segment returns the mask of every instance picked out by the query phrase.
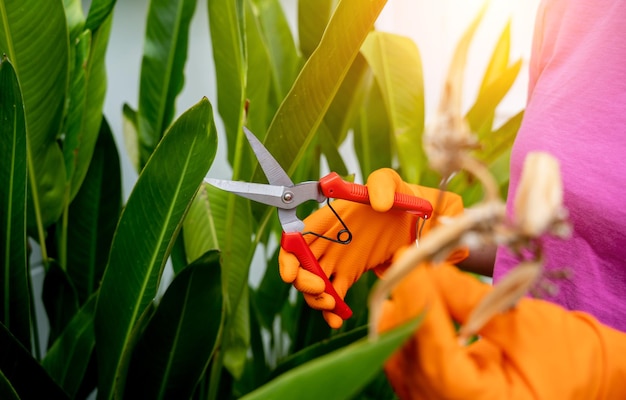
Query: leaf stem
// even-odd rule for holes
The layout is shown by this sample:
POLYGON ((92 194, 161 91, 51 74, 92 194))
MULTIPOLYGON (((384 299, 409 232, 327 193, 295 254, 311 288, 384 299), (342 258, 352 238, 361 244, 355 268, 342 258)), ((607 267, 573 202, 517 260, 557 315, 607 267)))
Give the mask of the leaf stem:
POLYGON ((28 135, 26 135, 26 142, 28 174, 31 191, 36 224, 38 237, 44 268, 46 272, 49 268, 49 261, 45 239, 45 234, 44 232, 40 209, 38 189, 35 179, 35 175, 29 140, 28 135))

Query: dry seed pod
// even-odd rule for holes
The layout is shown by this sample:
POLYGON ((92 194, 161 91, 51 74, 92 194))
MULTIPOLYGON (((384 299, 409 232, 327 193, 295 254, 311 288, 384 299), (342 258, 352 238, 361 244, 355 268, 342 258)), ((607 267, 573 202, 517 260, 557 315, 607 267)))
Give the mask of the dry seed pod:
POLYGON ((530 152, 525 159, 520 181, 514 201, 514 224, 521 234, 531 237, 536 237, 549 230, 552 225, 563 220, 566 214, 563 205, 563 190, 558 161, 548 153, 542 152, 530 152))
POLYGON ((522 263, 509 272, 481 301, 473 310, 465 323, 461 328, 459 332, 459 340, 462 344, 466 343, 467 339, 474 335, 488 322, 496 315, 506 311, 513 307, 522 297, 526 295, 539 278, 542 271, 541 263, 538 261, 522 263))
POLYGON ((376 328, 382 313, 382 307, 384 302, 395 287, 411 270, 424 261, 429 260, 445 259, 452 250, 466 244, 465 236, 469 233, 470 235, 479 232, 483 233, 492 231, 496 225, 501 224, 505 217, 505 205, 500 202, 491 202, 478 205, 468 210, 463 215, 448 219, 448 224, 436 226, 420 241, 419 246, 407 249, 390 267, 384 274, 383 278, 376 283, 370 292, 369 301, 369 340, 375 340, 379 337, 376 328))
POLYGON ((444 179, 463 168, 463 160, 467 151, 476 148, 478 144, 467 123, 462 117, 460 107, 460 94, 455 91, 450 83, 445 85, 438 112, 433 122, 426 127, 423 136, 423 143, 425 152, 428 158, 430 167, 441 174, 444 179))

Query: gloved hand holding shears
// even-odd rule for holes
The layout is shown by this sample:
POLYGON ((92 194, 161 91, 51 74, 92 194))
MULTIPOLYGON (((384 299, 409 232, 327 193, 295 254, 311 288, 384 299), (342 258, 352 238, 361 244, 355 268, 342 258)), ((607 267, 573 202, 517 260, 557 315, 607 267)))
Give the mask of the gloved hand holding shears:
MULTIPOLYGON (((461 198, 456 194, 422 186, 407 184, 393 169, 383 168, 373 172, 367 179, 367 186, 371 205, 364 205, 346 201, 337 200, 332 203, 334 209, 355 235, 349 246, 340 246, 326 240, 322 240, 315 236, 307 236, 307 241, 312 252, 319 262, 326 275, 333 277, 332 284, 342 299, 350 288, 367 270, 372 270, 380 276, 389 265, 396 251, 414 242, 421 235, 425 235, 443 219, 436 218, 419 219, 423 216, 397 210, 393 206, 393 198, 399 194, 419 197, 436 206, 433 211, 437 217, 458 215, 464 211, 461 198)), ((343 319, 332 311, 334 306, 334 298, 328 294, 320 278, 307 272, 293 255, 281 250, 279 261, 283 281, 292 282, 295 287, 303 293, 306 301, 313 308, 323 310, 324 318, 332 328, 340 328, 343 319)), ((340 225, 329 207, 325 206, 305 219, 305 230, 330 235, 340 229, 340 225)), ((459 262, 467 256, 467 250, 459 249, 451 254, 447 261, 454 263, 459 262)))
POLYGON ((306 300, 315 308, 327 310, 339 320, 326 318, 333 327, 341 326, 341 321, 350 317, 353 313, 343 300, 348 287, 368 269, 370 253, 362 254, 364 247, 360 244, 368 242, 370 249, 381 248, 382 238, 377 236, 384 236, 389 248, 384 251, 384 256, 375 258, 380 264, 390 259, 396 249, 415 239, 415 228, 418 218, 428 219, 432 212, 432 206, 428 201, 413 195, 411 190, 383 193, 385 209, 393 209, 393 215, 387 215, 382 225, 379 221, 385 213, 375 212, 370 206, 370 194, 367 187, 342 180, 336 173, 331 173, 317 181, 294 184, 288 175, 251 131, 244 128, 246 136, 270 185, 256 183, 227 181, 207 178, 206 181, 214 186, 252 200, 276 207, 283 232, 281 243, 281 276, 285 282, 294 283, 296 288, 313 295, 306 300), (315 227, 306 226, 296 215, 296 207, 306 201, 313 200, 321 202, 328 198, 344 199, 346 204, 336 201, 332 202, 336 212, 331 218, 338 222, 338 229, 328 231, 326 225, 329 206, 318 212, 324 221, 319 228, 325 229, 321 234, 315 231, 315 227), (317 248, 312 253, 308 242, 325 241, 347 257, 338 265, 331 264, 331 268, 321 267, 316 257, 320 255, 317 248), (363 222, 361 214, 352 218, 351 206, 366 212, 365 218, 372 215, 377 217, 363 222), (392 235, 382 235, 379 229, 383 224, 392 235), (357 221, 362 225, 353 231, 346 228, 357 221), (323 299, 323 304, 316 308, 315 297, 323 299), (340 284, 341 294, 337 292, 335 284, 340 284), (358 258, 362 259, 357 265, 353 262, 358 258), (304 239, 303 233, 312 233, 304 239), (324 297, 322 293, 327 293, 331 297, 324 297), (285 259, 286 254, 294 255, 285 259))

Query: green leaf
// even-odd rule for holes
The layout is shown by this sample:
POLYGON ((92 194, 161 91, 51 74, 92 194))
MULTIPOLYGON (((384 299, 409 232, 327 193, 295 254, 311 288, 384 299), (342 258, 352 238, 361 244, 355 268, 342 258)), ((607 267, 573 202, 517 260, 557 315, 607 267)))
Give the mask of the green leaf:
POLYGON ((102 121, 102 112, 106 91, 105 53, 107 49, 110 32, 112 18, 107 18, 92 36, 88 30, 79 37, 79 41, 76 45, 77 50, 70 93, 65 139, 63 147, 67 177, 70 185, 70 201, 74 198, 82 184, 90 164, 102 121))
POLYGON ((309 58, 318 45, 338 0, 298 0, 298 36, 300 49, 306 59, 309 58))
POLYGON ((85 24, 85 18, 82 7, 81 0, 63 0, 67 21, 68 27, 70 34, 70 43, 74 43, 75 41, 82 32, 85 24))
POLYGON ((184 80, 183 71, 187 56, 188 39, 190 23, 195 10, 196 0, 152 0, 149 4, 143 57, 141 67, 138 115, 138 131, 140 142, 140 155, 141 165, 144 165, 172 120, 175 114, 175 99, 182 89, 184 80))
MULTIPOLYGON (((245 117, 247 127, 257 134, 264 134, 278 105, 277 96, 272 93, 273 83, 272 64, 262 31, 261 24, 254 11, 250 0, 245 2, 246 42, 247 63, 255 67, 246 69, 247 74, 245 91, 246 105, 245 117)), ((242 162, 240 176, 250 176, 253 158, 252 152, 244 146, 240 150, 244 151, 242 162)))
POLYGON ((364 339, 316 359, 289 371, 241 399, 243 400, 266 399, 278 399, 289 398, 297 393, 299 399, 307 399, 316 400, 328 398, 346 399, 359 392, 382 368, 384 362, 416 329, 417 321, 412 321, 383 335, 375 343, 364 339))
POLYGON ((369 79, 369 90, 365 97, 363 105, 354 129, 354 147, 357 157, 362 175, 364 180, 372 172, 380 168, 392 166, 393 154, 393 139, 389 119, 385 107, 380 106, 384 101, 380 86, 370 74, 369 79))
POLYGON ((19 400, 19 396, 11 384, 11 383, 0 369, 0 398, 8 400, 19 400))
POLYGON ((226 353, 235 352, 228 355, 226 365, 234 375, 240 374, 249 340, 248 306, 241 305, 243 292, 247 288, 248 276, 252 254, 252 219, 249 200, 240 197, 213 187, 207 184, 203 184, 192 204, 188 215, 183 224, 185 248, 189 261, 194 260, 211 249, 220 249, 223 258, 222 265, 225 272, 222 277, 224 289, 226 293, 228 316, 229 316, 224 335, 226 342, 224 346, 226 353))
POLYGON ((29 352, 9 331, 4 325, 0 323, 0 348, 3 350, 0 353, 0 372, 11 385, 20 398, 29 399, 33 399, 40 398, 42 393, 45 393, 46 398, 55 399, 70 399, 67 395, 51 378, 37 360, 34 359, 29 352))
MULTIPOLYGON (((275 85, 275 90, 280 99, 284 98, 288 91, 291 87, 299 71, 301 64, 290 28, 281 6, 280 1, 276 0, 252 0, 255 4, 261 26, 265 39, 266 46, 269 52, 273 75, 273 81, 275 85)), ((254 67, 254 64, 248 64, 254 67)))
POLYGON ((120 219, 113 241, 108 263, 102 281, 95 319, 98 359, 99 383, 99 398, 110 398, 115 390, 118 378, 124 374, 123 354, 127 347, 135 322, 157 293, 160 277, 172 245, 190 203, 213 160, 216 149, 216 135, 211 106, 207 99, 203 98, 200 102, 188 110, 176 120, 155 150, 138 179, 120 219))
POLYGON ((317 48, 308 60, 276 114, 269 128, 265 141, 266 147, 289 173, 293 172, 303 156, 306 150, 358 52, 360 47, 386 2, 385 0, 376 0, 364 3, 360 0, 345 0, 339 3, 317 48))
POLYGON ((424 92, 421 59, 417 46, 410 38, 389 33, 379 32, 371 32, 360 50, 368 62, 380 87, 389 120, 391 131, 396 144, 402 174, 405 180, 412 183, 419 183, 422 174, 427 166, 427 161, 421 146, 424 127, 424 92))
POLYGON ((227 141, 228 161, 234 167, 240 164, 235 155, 244 144, 245 140, 240 132, 243 121, 244 113, 246 67, 245 44, 242 33, 244 17, 243 0, 208 0, 208 9, 210 33, 216 77, 218 102, 217 107, 224 125, 227 141))
POLYGON ((510 38, 511 22, 509 20, 502 32, 490 59, 479 90, 479 98, 484 92, 493 82, 509 65, 510 43, 510 38))
POLYGON ((363 338, 367 335, 367 327, 363 326, 349 332, 338 334, 329 339, 318 342, 299 351, 290 355, 281 361, 279 365, 273 370, 269 380, 274 379, 280 375, 295 368, 303 365, 313 360, 343 348, 363 338))
POLYGON ((3 189, 0 193, 0 271, 1 280, 0 293, 1 306, 0 320, 23 345, 30 347, 30 299, 28 279, 29 268, 27 262, 26 211, 27 173, 26 157, 27 151, 25 120, 21 93, 15 72, 10 62, 5 57, 0 64, 0 134, 0 185, 3 189))
POLYGON ((94 321, 94 315, 97 295, 93 294, 78 311, 49 349, 42 362, 43 366, 50 375, 70 396, 74 398, 82 382, 95 346, 94 321))
POLYGON ((65 271, 60 267, 56 261, 51 261, 43 283, 42 298, 50 326, 49 342, 55 340, 72 318, 79 308, 78 296, 74 287, 70 281, 65 271))
POLYGON ((85 29, 93 31, 97 30, 100 26, 111 14, 115 5, 116 0, 92 0, 85 25, 85 29))
MULTIPOLYGON (((350 128, 354 126, 355 120, 362 106, 369 84, 371 73, 366 61, 362 54, 358 53, 333 100, 324 116, 323 123, 327 128, 332 138, 332 145, 337 148, 344 140, 350 128)), ((380 109, 380 102, 378 106, 380 109)))
POLYGON ((463 86, 463 75, 465 70, 467 57, 472 39, 482 20, 489 4, 489 0, 485 0, 479 11, 463 34, 454 51, 452 60, 447 74, 446 81, 449 86, 455 89, 455 95, 453 101, 453 105, 460 113, 461 105, 461 89, 463 86))
POLYGON ((113 135, 107 122, 103 118, 100 132, 86 177, 78 193, 70 205, 68 212, 67 235, 67 252, 66 271, 76 289, 81 305, 97 289, 106 265, 113 236, 121 210, 122 196, 120 161, 113 135))
MULTIPOLYGON (((56 140, 60 130, 68 80, 69 51, 68 46, 68 30, 62 1, 12 0, 0 2, 0 52, 5 53, 14 66, 22 92, 28 140, 28 155, 35 215, 41 218, 40 226, 46 227, 59 218, 63 208, 65 179, 64 162, 62 152, 56 140)), ((29 221, 29 227, 34 227, 34 221, 29 221)))
POLYGON ((222 294, 219 257, 219 252, 210 252, 181 271, 169 286, 159 305, 135 347, 129 368, 125 398, 190 398, 205 369, 218 343, 224 319, 224 304, 222 294))
POLYGON ((466 115, 466 119, 470 125, 472 131, 478 133, 480 140, 491 131, 496 108, 504 97, 509 91, 518 76, 523 61, 520 59, 512 65, 504 70, 484 89, 466 115))

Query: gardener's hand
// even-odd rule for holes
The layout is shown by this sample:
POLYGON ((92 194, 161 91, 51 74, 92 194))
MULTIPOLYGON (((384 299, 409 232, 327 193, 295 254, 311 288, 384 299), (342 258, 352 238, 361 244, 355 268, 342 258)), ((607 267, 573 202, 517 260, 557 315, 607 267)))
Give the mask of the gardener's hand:
POLYGON ((548 302, 524 298, 511 310, 496 316, 479 331, 480 339, 468 346, 460 346, 455 334, 453 321, 464 323, 475 306, 492 288, 449 265, 434 267, 422 265, 415 269, 393 290, 391 299, 385 303, 379 329, 385 331, 426 312, 424 320, 411 339, 386 362, 385 370, 396 393, 403 399, 461 398, 476 399, 607 399, 626 398, 626 334, 604 326, 588 314, 568 311, 548 302))
MULTIPOLYGON (((367 270, 375 268, 380 270, 386 267, 396 250, 413 242, 416 238, 417 216, 407 212, 391 210, 395 193, 411 194, 428 200, 434 207, 433 216, 452 216, 463 212, 462 200, 458 195, 442 192, 438 190, 405 183, 396 172, 390 169, 381 169, 374 172, 368 177, 367 184, 371 206, 340 200, 333 201, 332 206, 353 234, 352 241, 346 245, 331 242, 313 235, 305 235, 310 248, 339 295, 343 300, 347 291, 367 270)), ((325 284, 321 278, 300 267, 298 260, 291 254, 281 250, 279 257, 281 279, 288 283, 293 283, 296 288, 303 293, 306 301, 312 308, 324 310, 324 317, 329 325, 334 328, 341 327, 342 319, 331 311, 335 305, 335 299, 324 291, 325 284)), ((305 219, 305 231, 310 231, 334 238, 343 227, 329 207, 325 206, 305 219)), ((427 220, 421 234, 427 234, 436 219, 427 220)), ((466 251, 459 251, 453 257, 453 263, 466 257, 466 251)))

